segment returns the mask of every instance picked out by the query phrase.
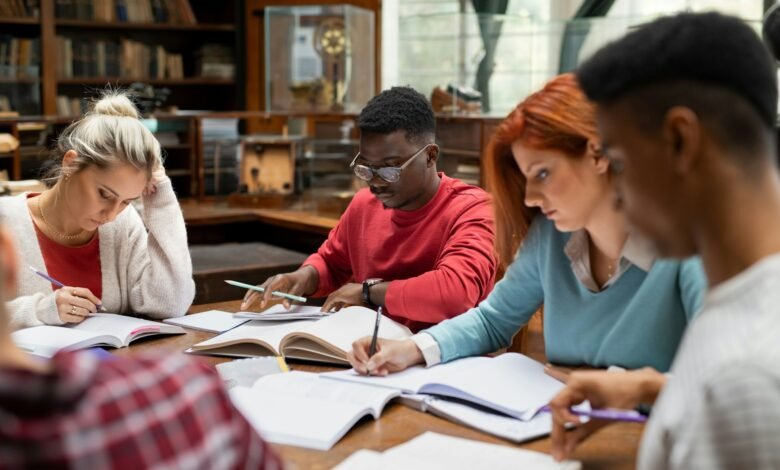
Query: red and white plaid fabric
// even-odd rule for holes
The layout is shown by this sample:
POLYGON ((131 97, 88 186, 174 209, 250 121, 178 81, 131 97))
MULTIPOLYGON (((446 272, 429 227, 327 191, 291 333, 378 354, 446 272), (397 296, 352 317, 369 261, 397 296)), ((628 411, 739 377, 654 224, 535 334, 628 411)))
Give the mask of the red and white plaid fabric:
POLYGON ((0 369, 0 469, 55 467, 94 469, 114 468, 143 469, 198 469, 281 468, 280 461, 230 402, 219 377, 213 369, 195 359, 176 354, 158 358, 146 356, 129 358, 117 357, 101 360, 92 352, 60 353, 53 358, 51 373, 42 374, 29 371, 0 369))

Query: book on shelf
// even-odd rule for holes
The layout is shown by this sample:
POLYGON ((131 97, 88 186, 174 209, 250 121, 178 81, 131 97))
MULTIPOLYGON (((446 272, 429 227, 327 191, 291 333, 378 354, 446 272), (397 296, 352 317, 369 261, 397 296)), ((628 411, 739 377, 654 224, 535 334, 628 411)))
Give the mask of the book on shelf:
MULTIPOLYGON (((193 25, 198 23, 189 0, 55 0, 55 16, 59 19, 112 22, 171 24, 184 24, 193 25)), ((0 5, 0 14, 3 10, 2 3, 0 5)), ((18 3, 22 0, 10 0, 18 3)))
POLYGON ((97 346, 105 346, 119 348, 128 346, 131 342, 141 338, 156 335, 185 334, 181 327, 124 315, 110 314, 94 314, 78 324, 65 326, 44 325, 18 330, 12 333, 12 339, 18 347, 34 355, 45 357, 51 357, 59 351, 89 348, 97 346))
MULTIPOLYGON (((188 352, 240 357, 279 355, 291 358, 343 365, 349 365, 346 355, 355 340, 373 333, 376 312, 361 306, 351 306, 319 320, 305 320, 285 322, 250 321, 234 329, 208 340, 195 344, 188 352)), ((378 337, 389 339, 402 339, 412 336, 409 329, 387 317, 382 316, 378 337)))
POLYGON ((3 0, 0 4, 0 17, 38 18, 40 15, 40 9, 39 0, 3 0))
POLYGON ((37 38, 25 38, 17 37, 7 34, 0 34, 0 76, 11 78, 36 78, 39 76, 40 64, 40 40, 37 38))
POLYGON ((59 78, 76 78, 95 77, 139 79, 183 79, 183 62, 181 54, 170 53, 161 45, 149 45, 136 41, 122 39, 118 41, 88 40, 74 39, 58 35, 57 39, 58 57, 57 69, 59 78))

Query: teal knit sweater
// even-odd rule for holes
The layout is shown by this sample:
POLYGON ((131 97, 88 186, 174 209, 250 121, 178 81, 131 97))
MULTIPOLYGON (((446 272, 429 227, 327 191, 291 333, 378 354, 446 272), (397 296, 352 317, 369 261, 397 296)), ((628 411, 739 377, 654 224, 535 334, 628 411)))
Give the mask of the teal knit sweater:
POLYGON ((564 365, 604 367, 616 365, 631 369, 650 366, 660 371, 668 371, 686 326, 701 306, 706 286, 706 278, 699 258, 685 260, 656 260, 648 273, 633 265, 605 290, 592 293, 575 276, 564 248, 571 234, 557 231, 553 223, 539 216, 533 222, 520 251, 503 278, 485 300, 468 312, 423 331, 433 336, 440 348, 442 362, 495 351, 508 346, 517 330, 527 323, 535 311, 544 303, 544 336, 547 361, 564 365))

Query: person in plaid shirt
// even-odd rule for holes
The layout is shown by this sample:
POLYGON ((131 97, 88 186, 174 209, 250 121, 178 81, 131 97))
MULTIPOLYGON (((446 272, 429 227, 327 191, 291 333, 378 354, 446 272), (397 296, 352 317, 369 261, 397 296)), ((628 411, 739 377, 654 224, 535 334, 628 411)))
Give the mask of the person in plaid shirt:
POLYGON ((102 359, 90 351, 58 353, 51 361, 39 361, 26 354, 12 343, 7 313, 2 310, 2 292, 14 292, 16 285, 16 255, 10 235, 0 226, 0 469, 53 467, 60 468, 167 468, 196 469, 281 468, 281 462, 231 403, 216 372, 206 365, 184 355, 166 355, 162 357, 111 357, 102 359))

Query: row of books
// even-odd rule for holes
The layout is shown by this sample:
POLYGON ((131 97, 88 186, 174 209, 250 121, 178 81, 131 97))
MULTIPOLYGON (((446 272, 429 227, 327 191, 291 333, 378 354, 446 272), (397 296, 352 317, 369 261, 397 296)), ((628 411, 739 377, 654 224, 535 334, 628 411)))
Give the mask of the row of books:
POLYGON ((7 17, 31 17, 38 18, 40 14, 39 0, 2 0, 0 3, 0 16, 7 17))
POLYGON ((190 4, 189 0, 56 0, 55 7, 55 14, 58 19, 92 20, 109 22, 192 24, 197 24, 197 20, 190 4))
POLYGON ((65 117, 77 117, 82 115, 84 103, 78 98, 69 97, 64 95, 58 95, 56 100, 57 106, 57 115, 65 117))
POLYGON ((21 78, 26 77, 35 78, 39 76, 40 53, 40 42, 39 38, 24 38, 16 37, 6 34, 0 34, 0 77, 13 78, 21 78))
POLYGON ((89 41, 57 36, 58 61, 57 66, 58 76, 62 78, 83 77, 118 77, 134 79, 180 79, 184 77, 182 54, 169 53, 162 45, 149 45, 136 41, 125 39, 118 41, 89 41))

